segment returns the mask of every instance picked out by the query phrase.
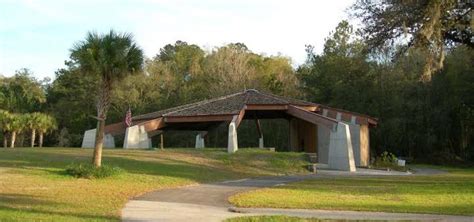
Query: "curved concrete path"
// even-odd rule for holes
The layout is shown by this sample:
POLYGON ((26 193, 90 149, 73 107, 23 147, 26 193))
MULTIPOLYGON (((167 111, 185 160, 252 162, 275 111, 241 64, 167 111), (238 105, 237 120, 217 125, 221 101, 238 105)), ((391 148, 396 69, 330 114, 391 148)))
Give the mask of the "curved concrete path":
POLYGON ((405 220, 470 221, 474 221, 473 217, 446 216, 440 215, 383 213, 371 212, 339 211, 309 210, 268 209, 260 208, 233 208, 228 201, 229 197, 237 193, 259 188, 275 186, 307 179, 340 176, 372 176, 395 175, 411 175, 408 173, 390 172, 364 169, 360 169, 356 173, 352 173, 337 171, 321 170, 316 174, 309 175, 279 176, 237 180, 210 184, 205 184, 155 191, 136 198, 128 202, 122 212, 122 221, 190 221, 194 222, 205 221, 221 221, 225 219, 233 217, 257 215, 289 215, 303 217, 311 217, 333 219, 358 219, 362 220, 367 219, 391 220, 400 219, 405 220))

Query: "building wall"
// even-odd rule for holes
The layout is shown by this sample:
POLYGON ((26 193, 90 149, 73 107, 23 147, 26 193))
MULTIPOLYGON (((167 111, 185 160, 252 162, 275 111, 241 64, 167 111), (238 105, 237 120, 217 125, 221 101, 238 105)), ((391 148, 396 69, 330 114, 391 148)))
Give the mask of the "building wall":
POLYGON ((302 151, 310 153, 317 153, 317 125, 299 119, 293 118, 290 122, 290 151, 302 151))

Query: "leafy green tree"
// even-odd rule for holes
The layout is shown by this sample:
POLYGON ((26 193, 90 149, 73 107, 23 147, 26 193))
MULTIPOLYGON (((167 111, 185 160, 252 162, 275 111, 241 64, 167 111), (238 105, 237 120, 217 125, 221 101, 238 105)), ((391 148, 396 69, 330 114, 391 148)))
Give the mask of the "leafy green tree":
POLYGON ((298 73, 303 83, 303 87, 308 99, 315 102, 350 110, 361 112, 366 111, 366 107, 371 106, 369 90, 372 86, 374 77, 371 71, 371 65, 367 60, 368 55, 365 52, 365 44, 356 38, 352 26, 346 21, 342 21, 330 35, 326 40, 322 55, 316 55, 312 50, 311 46, 307 47, 308 58, 306 63, 298 68, 298 73))
POLYGON ((466 45, 472 49, 474 46, 472 24, 472 1, 444 0, 411 0, 407 1, 379 0, 358 0, 353 6, 354 16, 360 18, 365 26, 362 28, 366 41, 371 49, 380 49, 387 45, 392 46, 405 42, 404 48, 417 48, 424 51, 426 55, 425 63, 422 74, 423 80, 429 80, 434 72, 442 68, 445 56, 445 47, 460 44, 466 45))
POLYGON ((100 76, 100 81, 98 90, 97 113, 97 132, 93 160, 93 164, 97 167, 101 167, 102 150, 104 139, 104 133, 105 121, 107 117, 107 112, 110 106, 112 89, 116 82, 121 80, 130 74, 138 72, 142 69, 143 59, 143 52, 134 42, 131 34, 122 34, 111 31, 109 33, 102 35, 90 32, 87 36, 85 40, 76 44, 71 51, 71 61, 86 75, 100 76))
MULTIPOLYGON (((72 146, 80 146, 84 130, 94 128, 96 127, 97 121, 91 118, 90 119, 90 114, 96 112, 96 105, 90 101, 96 101, 97 98, 94 92, 98 89, 99 76, 89 75, 84 75, 78 68, 73 66, 70 62, 66 62, 67 68, 58 70, 56 73, 56 78, 47 88, 47 99, 48 103, 46 107, 47 112, 54 116, 57 120, 58 126, 62 129, 66 128, 69 133, 67 138, 71 143, 72 146)), ((127 90, 123 88, 123 93, 126 94, 127 90)), ((128 98, 124 98, 123 102, 127 101, 128 98)))
POLYGON ((150 79, 157 79, 160 83, 158 90, 163 97, 162 106, 167 107, 190 102, 205 96, 202 80, 204 80, 202 66, 204 59, 205 53, 199 46, 181 41, 177 41, 174 45, 168 44, 161 49, 159 54, 158 54, 151 60, 147 62, 146 72, 150 75, 150 79))
POLYGON ((0 82, 0 100, 2 107, 12 112, 27 112, 34 111, 39 109, 41 104, 44 104, 46 101, 46 97, 44 91, 40 82, 35 79, 32 75, 31 71, 27 69, 22 69, 17 71, 13 77, 9 78, 3 78, 0 82))

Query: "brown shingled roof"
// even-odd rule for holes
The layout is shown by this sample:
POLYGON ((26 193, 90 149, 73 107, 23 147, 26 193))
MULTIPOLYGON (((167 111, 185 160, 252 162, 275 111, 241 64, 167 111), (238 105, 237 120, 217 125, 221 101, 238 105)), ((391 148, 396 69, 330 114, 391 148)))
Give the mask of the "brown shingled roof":
POLYGON ((141 120, 157 118, 163 116, 167 117, 180 116, 189 116, 212 115, 233 115, 238 114, 243 107, 248 104, 257 105, 286 105, 309 106, 315 106, 316 104, 299 100, 286 98, 265 93, 252 89, 229 95, 207 100, 175 107, 159 111, 141 115, 133 117, 133 120, 141 120))

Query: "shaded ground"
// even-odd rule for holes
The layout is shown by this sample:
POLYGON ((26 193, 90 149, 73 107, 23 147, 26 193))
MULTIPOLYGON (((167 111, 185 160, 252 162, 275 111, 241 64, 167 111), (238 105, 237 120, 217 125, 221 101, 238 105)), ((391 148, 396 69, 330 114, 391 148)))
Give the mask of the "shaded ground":
POLYGON ((128 200, 134 197, 153 190, 203 183, 258 176, 307 173, 304 167, 307 163, 304 154, 292 153, 277 153, 254 149, 243 149, 234 155, 227 154, 224 149, 206 149, 202 150, 188 149, 142 150, 105 149, 103 163, 109 165, 118 166, 125 170, 125 173, 116 177, 95 180, 77 179, 64 174, 64 170, 67 165, 77 162, 91 162, 92 149, 69 148, 24 148, 6 149, 0 148, 0 221, 120 221, 120 211, 128 200))

